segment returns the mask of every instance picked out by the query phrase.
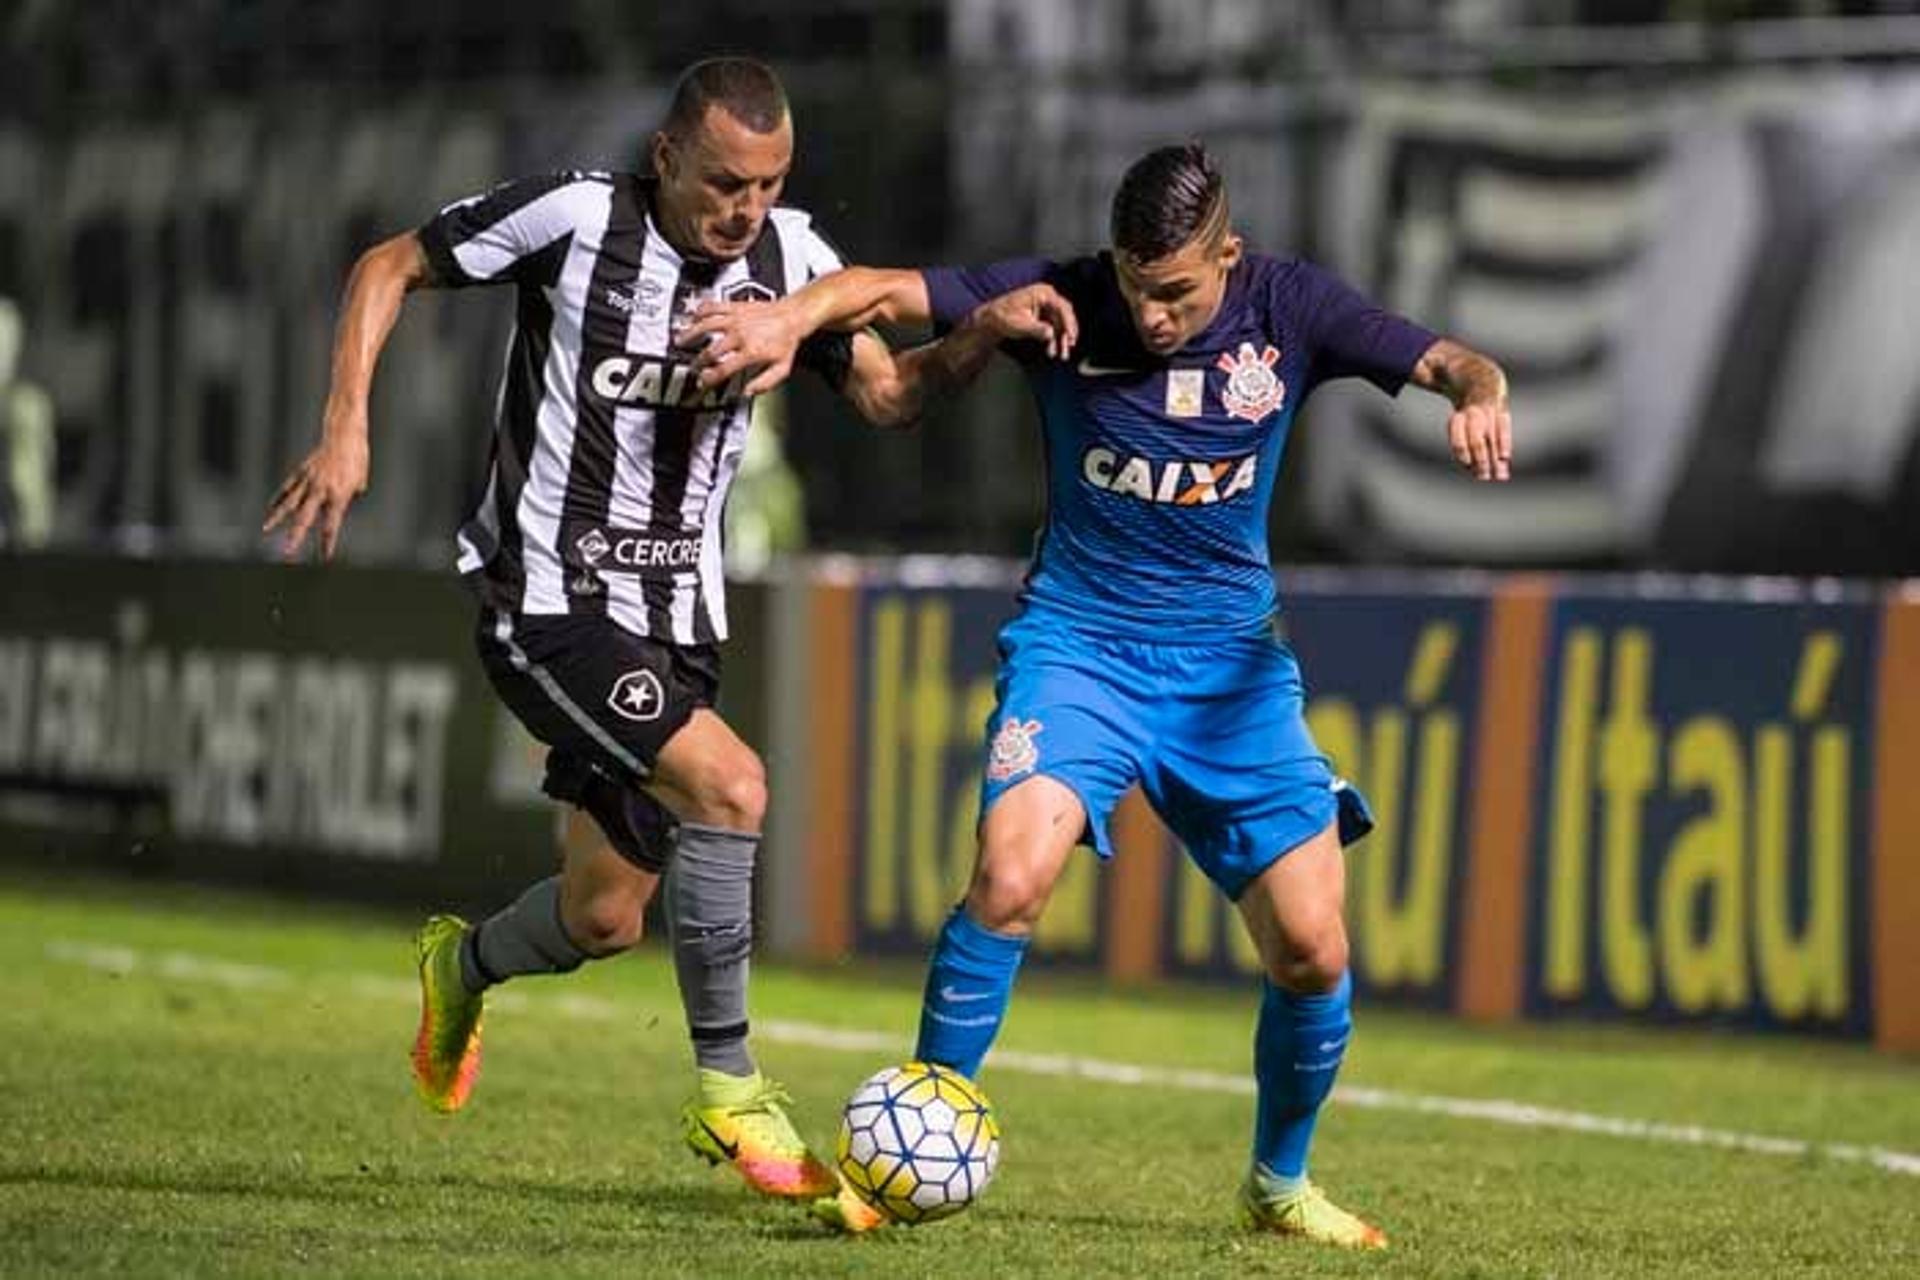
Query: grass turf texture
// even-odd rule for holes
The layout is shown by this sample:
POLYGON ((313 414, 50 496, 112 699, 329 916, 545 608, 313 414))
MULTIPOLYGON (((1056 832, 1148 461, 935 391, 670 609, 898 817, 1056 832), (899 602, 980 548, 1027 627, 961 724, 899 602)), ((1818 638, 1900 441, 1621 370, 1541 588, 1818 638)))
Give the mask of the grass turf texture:
MULTIPOLYGON (((488 1016, 486 1068, 472 1105, 453 1119, 431 1115, 413 1098, 404 1055, 414 1026, 408 922, 386 915, 164 886, 0 877, 0 1274, 501 1276, 1086 1274, 1179 1275, 1920 1275, 1920 1179, 1854 1163, 1688 1147, 1335 1106, 1322 1120, 1314 1173, 1339 1199, 1387 1228, 1394 1251, 1364 1258, 1246 1234, 1233 1224, 1233 1188, 1244 1167, 1250 1098, 984 1070, 1006 1134, 1003 1166, 981 1207, 935 1226, 843 1241, 686 1155, 675 1126, 692 1074, 668 964, 652 949, 560 979, 525 980, 488 1016), (121 976, 72 959, 74 946, 129 948, 138 963, 121 976), (264 967, 207 975, 205 962, 264 967)), ((1343 1082, 1810 1139, 1920 1150, 1920 1068, 1855 1049, 1737 1037, 1583 1029, 1492 1031, 1364 1007, 1343 1082)), ((1247 1071, 1254 993, 1183 990, 1120 998, 1091 984, 1028 975, 1001 1042, 1008 1047, 1233 1073, 1247 1071)), ((898 1033, 903 1058, 919 1001, 913 969, 864 965, 810 972, 758 966, 755 1016, 898 1033)), ((802 1130, 828 1151, 840 1101, 888 1055, 762 1044, 762 1065, 794 1088, 802 1130)))

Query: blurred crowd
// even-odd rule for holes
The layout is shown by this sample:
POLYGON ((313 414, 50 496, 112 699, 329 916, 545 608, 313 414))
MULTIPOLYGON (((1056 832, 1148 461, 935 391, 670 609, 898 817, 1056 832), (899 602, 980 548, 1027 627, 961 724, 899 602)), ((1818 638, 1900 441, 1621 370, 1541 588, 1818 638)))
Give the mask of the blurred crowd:
MULTIPOLYGON (((346 267, 365 245, 501 178, 561 166, 632 167, 676 69, 738 31, 789 80, 800 138, 790 191, 852 260, 897 265, 1098 247, 1111 183, 1134 154, 1180 136, 1203 136, 1226 163, 1240 227, 1257 247, 1321 259, 1392 306, 1498 353, 1514 370, 1518 480, 1495 501, 1463 490, 1415 396, 1388 410, 1317 396, 1292 447, 1273 526, 1281 559, 1892 575, 1920 571, 1920 330, 1900 282, 1920 275, 1920 18, 1904 0, 792 0, 722 0, 692 8, 583 0, 557 5, 186 0, 163 7, 24 0, 0 24, 0 273, 8 478, 0 507, 10 540, 255 555, 258 508, 318 414, 334 305, 346 267)), ((1000 376, 905 437, 872 437, 819 387, 796 381, 741 490, 735 541, 751 565, 802 539, 827 549, 1024 553, 1039 513, 1041 456, 1018 380, 1000 376)), ((509 300, 486 307, 426 303, 396 337, 374 411, 380 474, 344 549, 358 560, 440 560, 481 479, 509 300)))

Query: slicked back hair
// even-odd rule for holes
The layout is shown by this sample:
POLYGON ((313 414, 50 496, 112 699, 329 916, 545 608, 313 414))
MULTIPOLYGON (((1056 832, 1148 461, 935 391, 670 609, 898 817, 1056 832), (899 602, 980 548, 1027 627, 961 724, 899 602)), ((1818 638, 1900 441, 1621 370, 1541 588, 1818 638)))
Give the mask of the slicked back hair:
POLYGON ((1227 209, 1225 183, 1218 166, 1203 144, 1196 142, 1158 148, 1135 161, 1125 173, 1112 201, 1109 232, 1114 249, 1141 264, 1165 259, 1204 232, 1216 236, 1225 230, 1227 209))
POLYGON ((757 60, 741 57, 719 57, 698 62, 688 68, 677 81, 662 129, 675 143, 683 143, 703 124, 709 105, 718 105, 752 132, 764 134, 776 131, 789 112, 788 100, 781 82, 771 68, 757 60))

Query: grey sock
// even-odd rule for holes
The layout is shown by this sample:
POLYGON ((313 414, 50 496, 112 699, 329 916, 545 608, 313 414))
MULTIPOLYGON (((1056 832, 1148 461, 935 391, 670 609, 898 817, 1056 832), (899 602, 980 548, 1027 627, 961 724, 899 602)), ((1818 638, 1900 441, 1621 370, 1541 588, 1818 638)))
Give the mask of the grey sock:
POLYGON ((468 932, 460 952, 463 985, 475 993, 520 974, 569 973, 590 957, 567 936, 560 918, 560 880, 556 875, 532 885, 516 901, 468 932))
POLYGON ((722 828, 683 823, 665 881, 666 910, 673 946, 677 979, 698 1066, 735 1075, 751 1075, 756 1068, 746 1045, 748 1026, 746 990, 752 937, 751 900, 754 861, 760 836, 722 828))

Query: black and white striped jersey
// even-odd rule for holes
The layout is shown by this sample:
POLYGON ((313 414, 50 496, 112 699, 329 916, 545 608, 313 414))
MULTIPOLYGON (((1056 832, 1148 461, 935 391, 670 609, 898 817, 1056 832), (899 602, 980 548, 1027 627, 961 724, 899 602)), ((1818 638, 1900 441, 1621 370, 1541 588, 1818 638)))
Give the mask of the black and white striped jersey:
MULTIPOLYGON (((688 353, 676 350, 671 336, 687 313, 707 299, 773 299, 842 264, 799 209, 775 208, 753 247, 739 260, 721 263, 683 256, 663 237, 652 213, 656 183, 648 176, 594 172, 565 172, 511 182, 443 210, 419 230, 434 283, 449 286, 512 282, 519 304, 500 392, 490 474, 479 508, 458 535, 458 566, 490 606, 513 614, 602 614, 635 634, 682 644, 712 643, 727 637, 721 543, 723 504, 742 458, 751 405, 738 391, 741 380, 701 393, 688 353)), ((837 337, 803 347, 800 360, 839 384, 850 362, 850 341, 837 337)))

